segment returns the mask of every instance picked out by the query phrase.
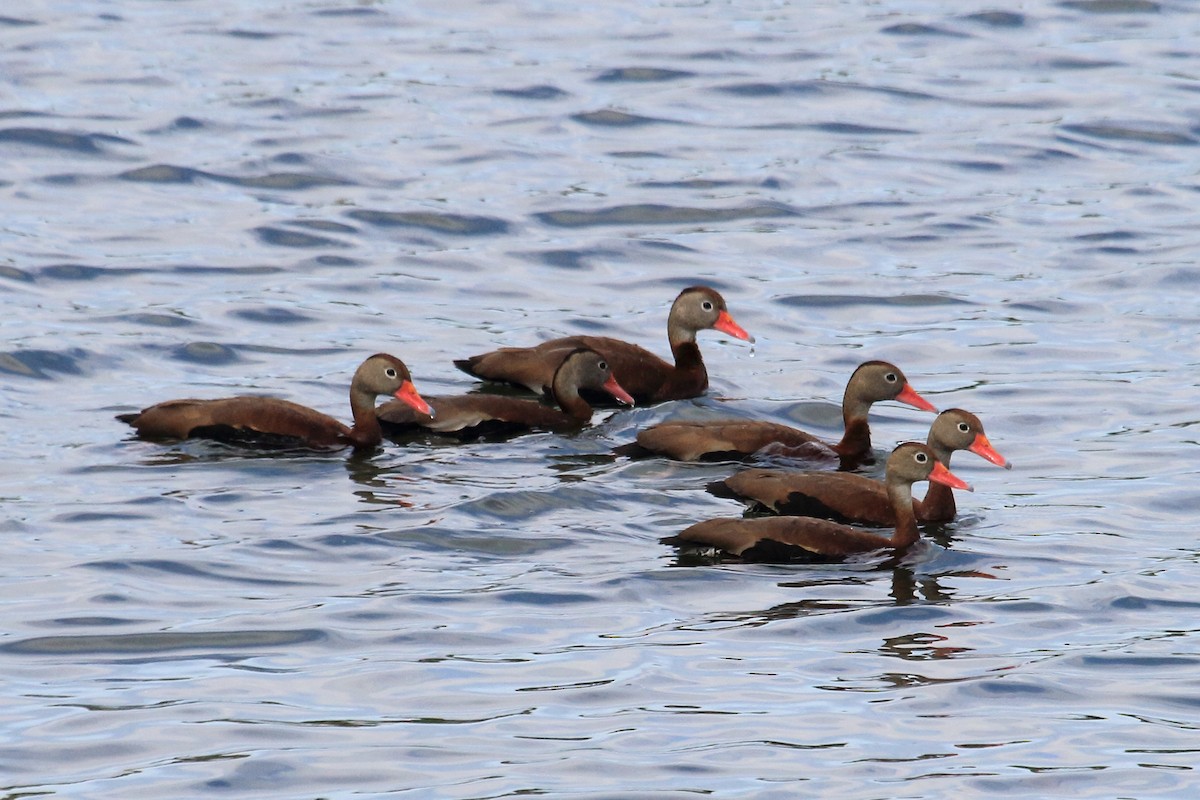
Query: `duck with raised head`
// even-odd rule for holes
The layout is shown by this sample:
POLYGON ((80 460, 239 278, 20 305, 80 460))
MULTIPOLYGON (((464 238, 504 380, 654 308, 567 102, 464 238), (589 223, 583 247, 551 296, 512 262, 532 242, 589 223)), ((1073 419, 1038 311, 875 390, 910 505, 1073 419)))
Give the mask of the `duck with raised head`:
POLYGON ((466 437, 496 433, 509 433, 532 429, 563 431, 582 427, 590 421, 594 409, 580 394, 581 390, 606 392, 622 404, 633 405, 634 400, 618 381, 610 365, 599 353, 587 348, 576 348, 564 358, 553 376, 550 395, 560 408, 555 408, 532 399, 485 394, 470 394, 427 398, 435 414, 423 413, 402 402, 391 401, 380 406, 376 413, 385 432, 392 434, 419 428, 466 437))
POLYGON ((818 462, 835 460, 840 469, 852 469, 873 461, 868 414, 874 402, 895 400, 926 411, 936 412, 936 408, 914 390, 901 370, 889 362, 874 360, 860 364, 848 381, 842 403, 844 433, 839 443, 827 444, 814 434, 789 426, 768 421, 723 418, 710 420, 668 421, 639 431, 635 445, 616 448, 619 453, 636 456, 659 455, 683 461, 740 460, 760 452, 818 462))
POLYGON ((181 399, 162 402, 135 413, 117 415, 117 419, 134 427, 142 438, 176 440, 203 438, 250 446, 280 448, 328 448, 350 446, 356 449, 374 448, 382 442, 382 432, 375 413, 376 398, 380 395, 391 395, 421 413, 432 411, 415 389, 409 370, 400 359, 380 352, 367 358, 355 372, 350 385, 350 399, 354 425, 348 426, 330 416, 305 406, 282 399, 258 396, 243 396, 215 399, 181 399))
POLYGON ((669 363, 640 346, 614 338, 585 335, 556 338, 531 347, 508 347, 453 362, 457 367, 477 378, 523 386, 538 394, 548 393, 556 369, 567 354, 581 347, 589 348, 601 354, 620 378, 626 390, 639 405, 695 397, 704 393, 708 386, 708 376, 696 339, 700 330, 715 329, 736 338, 753 342, 753 338, 733 320, 721 295, 714 289, 704 286, 695 286, 683 290, 672 304, 667 320, 668 338, 674 361, 669 363))
MULTIPOLYGON (((756 468, 741 471, 726 479, 709 484, 709 491, 719 496, 745 500, 777 514, 821 517, 846 522, 884 526, 895 525, 895 513, 884 482, 858 474, 845 472, 808 471, 756 468)), ((967 411, 958 408, 942 411, 931 426, 927 442, 939 463, 949 468, 952 454, 959 449, 969 451, 998 466, 1011 470, 1011 465, 991 444, 978 417, 967 411)), ((952 521, 956 515, 955 499, 949 485, 932 481, 924 499, 912 501, 917 521, 939 523, 952 521)))
POLYGON ((919 530, 913 507, 912 484, 925 480, 968 491, 972 488, 938 461, 932 448, 923 443, 909 442, 898 446, 888 458, 885 470, 885 486, 895 517, 894 532, 889 536, 823 519, 799 516, 775 516, 751 518, 727 518, 708 520, 691 526, 674 536, 663 539, 663 543, 691 549, 712 549, 747 560, 777 562, 802 561, 836 561, 852 555, 886 549, 901 553, 919 540, 919 530))

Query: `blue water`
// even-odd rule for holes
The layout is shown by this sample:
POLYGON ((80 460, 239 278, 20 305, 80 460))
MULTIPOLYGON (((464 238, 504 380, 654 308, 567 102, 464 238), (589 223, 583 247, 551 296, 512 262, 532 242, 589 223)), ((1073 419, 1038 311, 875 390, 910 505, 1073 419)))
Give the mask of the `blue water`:
MULTIPOLYGON (((19 4, 0 13, 0 242, 0 410, 8 433, 0 521, 0 797, 695 797, 796 798, 1193 797, 1200 716, 1196 454, 1197 167, 1200 15, 1186 2, 652 4, 65 2, 19 4), (953 466, 977 491, 959 496, 960 516, 895 563, 882 553, 823 567, 720 564, 684 559, 657 540, 699 520, 743 511, 703 488, 735 467, 613 457, 644 426, 669 418, 738 415, 793 423, 836 439, 840 393, 855 364, 872 357, 893 360, 932 403, 974 410, 1014 469, 1006 473, 964 453, 953 466), (573 332, 619 336, 666 355, 665 311, 681 287, 713 284, 757 344, 700 334, 713 386, 704 398, 599 414, 585 432, 458 444, 434 437, 386 446, 370 456, 247 453, 215 444, 139 442, 112 416, 172 397, 273 393, 347 419, 346 386, 356 364, 377 350, 402 356, 426 395, 475 389, 450 359, 573 332)), ((877 448, 925 436, 930 415, 884 403, 871 416, 877 448)))

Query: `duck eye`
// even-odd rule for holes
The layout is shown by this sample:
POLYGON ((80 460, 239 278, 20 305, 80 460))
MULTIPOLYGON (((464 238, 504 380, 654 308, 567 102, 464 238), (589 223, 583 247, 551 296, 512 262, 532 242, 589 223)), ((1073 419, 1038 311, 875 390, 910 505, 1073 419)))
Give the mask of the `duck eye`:
POLYGON ((704 300, 701 304, 702 309, 707 312, 708 311, 712 311, 714 308, 714 303, 710 300, 704 300))
POLYGON ((600 360, 598 363, 598 368, 602 371, 608 371, 608 365, 606 361, 600 360))
POLYGON ((966 422, 961 422, 957 425, 960 432, 967 433, 970 431, 970 427, 966 422))
POLYGON ((898 376, 894 373, 890 372, 885 374, 884 379, 890 383, 894 383, 898 381, 898 376))
POLYGON ((397 378, 397 373, 396 369, 392 367, 385 368, 385 375, 390 378, 397 378))
POLYGON ((923 452, 918 452, 914 454, 914 458, 918 463, 923 464, 927 462, 928 458, 927 454, 923 452))

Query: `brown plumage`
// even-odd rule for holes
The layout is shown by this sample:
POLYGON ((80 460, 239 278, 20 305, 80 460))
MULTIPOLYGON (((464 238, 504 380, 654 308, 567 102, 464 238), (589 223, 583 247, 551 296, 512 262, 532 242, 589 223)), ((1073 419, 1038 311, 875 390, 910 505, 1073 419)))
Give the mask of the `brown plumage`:
MULTIPOLYGON (((884 482, 853 473, 770 469, 749 469, 709 485, 709 490, 719 496, 744 499, 778 514, 823 517, 848 522, 884 526, 895 525, 895 513, 884 482)), ((948 468, 954 450, 968 450, 994 464, 1008 468, 1012 467, 991 445, 978 418, 963 409, 951 409, 941 413, 931 426, 927 443, 939 462, 948 468)), ((949 522, 956 516, 956 506, 952 490, 946 484, 931 482, 924 500, 913 500, 915 517, 921 522, 949 522)))
POLYGON ((551 383, 551 396, 561 409, 545 405, 535 400, 496 395, 476 394, 427 398, 437 416, 420 413, 402 402, 390 401, 377 408, 377 417, 388 434, 419 428, 464 436, 535 429, 559 431, 582 427, 590 421, 593 409, 580 395, 581 389, 606 392, 622 403, 632 405, 634 401, 617 380, 611 368, 601 355, 587 348, 580 348, 568 354, 556 371, 551 383))
POLYGON ((740 339, 753 341, 752 337, 733 320, 721 295, 709 287, 697 286, 683 290, 673 303, 668 318, 668 338, 675 364, 665 361, 642 347, 614 338, 582 335, 553 339, 531 347, 508 347, 453 362, 457 367, 477 378, 523 386, 538 394, 548 393, 556 369, 567 354, 581 347, 595 350, 607 360, 627 391, 640 404, 695 397, 704 393, 708 386, 708 377, 696 339, 698 331, 712 328, 740 339))
POLYGON ((883 361, 868 361, 859 366, 848 381, 842 403, 844 434, 837 444, 827 444, 813 434, 786 425, 760 420, 725 419, 690 421, 668 421, 642 430, 637 434, 636 446, 618 447, 618 452, 630 455, 660 455, 683 461, 726 460, 742 459, 759 452, 817 461, 836 459, 841 469, 852 469, 872 460, 868 412, 875 401, 896 400, 926 411, 937 411, 910 386, 903 372, 894 365, 883 361))
POLYGON ((162 402, 137 413, 120 415, 116 418, 135 427, 139 436, 152 439, 206 438, 253 446, 326 448, 350 445, 357 449, 376 447, 382 440, 382 433, 375 415, 375 402, 378 395, 389 394, 425 413, 430 409, 416 391, 408 369, 400 359, 386 354, 376 354, 365 360, 356 371, 350 384, 350 400, 354 423, 351 428, 332 417, 305 406, 277 398, 248 396, 214 399, 181 399, 162 402))
POLYGON ((861 553, 884 549, 903 551, 918 541, 919 531, 913 509, 912 483, 927 480, 970 491, 969 486, 938 462, 932 449, 923 443, 910 442, 899 445, 891 454, 886 464, 885 485, 895 516, 895 529, 890 536, 812 517, 783 516, 713 519, 693 525, 675 536, 664 539, 663 543, 692 548, 711 548, 748 560, 781 562, 786 561, 830 561, 861 553))

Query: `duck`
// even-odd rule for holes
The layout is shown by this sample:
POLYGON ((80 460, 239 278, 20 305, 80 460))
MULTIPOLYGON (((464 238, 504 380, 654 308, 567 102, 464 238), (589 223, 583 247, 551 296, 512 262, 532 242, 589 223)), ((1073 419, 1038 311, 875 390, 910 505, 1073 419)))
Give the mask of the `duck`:
POLYGON ((375 402, 379 395, 390 395, 421 413, 430 414, 432 409, 416 390, 409 369, 398 357, 378 352, 364 360, 352 377, 349 394, 354 425, 347 426, 338 420, 314 409, 282 399, 262 396, 241 396, 213 399, 179 399, 161 402, 136 413, 120 414, 117 419, 133 427, 140 438, 162 440, 179 440, 202 438, 255 447, 325 449, 349 446, 357 450, 371 449, 382 443, 382 430, 375 414, 375 402))
POLYGON ((636 402, 618 381, 607 361, 597 351, 581 347, 567 354, 552 377, 550 395, 560 408, 555 408, 530 399, 489 394, 469 394, 427 398, 434 413, 422 412, 401 400, 389 401, 376 409, 376 414, 385 432, 389 435, 415 429, 424 429, 465 438, 490 434, 540 429, 560 432, 583 427, 592 418, 593 408, 580 394, 581 389, 606 392, 621 403, 631 406, 636 402))
POLYGON ((617 447, 617 453, 637 457, 657 455, 681 461, 743 460, 757 453, 800 458, 815 462, 836 462, 838 469, 851 470, 874 461, 867 416, 874 402, 895 400, 925 411, 936 412, 936 408, 913 389, 905 375, 898 367, 888 361, 872 360, 859 365, 848 380, 842 403, 844 434, 839 442, 829 445, 814 434, 789 426, 768 421, 740 419, 679 420, 660 423, 638 431, 635 444, 617 447))
POLYGON ((920 442, 906 442, 896 447, 887 459, 885 470, 885 486, 895 514, 894 530, 890 536, 828 520, 802 516, 775 516, 751 518, 719 518, 696 523, 676 535, 662 539, 662 543, 690 549, 714 550, 749 561, 776 562, 825 562, 841 560, 853 555, 885 550, 901 554, 921 538, 913 508, 912 483, 927 480, 954 488, 972 491, 970 485, 950 472, 937 458, 932 448, 920 442))
MULTIPOLYGON (((757 468, 741 471, 726 479, 708 484, 708 490, 717 496, 741 499, 777 514, 822 517, 844 522, 883 526, 895 525, 896 517, 885 483, 860 474, 844 472, 800 471, 757 468)), ((941 412, 931 426, 926 443, 940 463, 949 469, 952 454, 958 450, 967 450, 998 466, 1011 470, 1012 464, 992 446, 977 415, 963 409, 953 408, 941 412)), ((945 483, 931 482, 924 499, 912 501, 916 518, 919 522, 944 523, 952 521, 957 513, 953 492, 945 483)))
POLYGON ((698 331, 713 329, 747 342, 755 341, 730 315, 725 300, 715 289, 705 286, 693 286, 682 290, 671 306, 667 322, 668 339, 674 362, 670 363, 638 345, 614 338, 584 335, 555 338, 531 347, 507 347, 454 361, 455 366, 476 378, 522 386, 537 394, 548 394, 555 371, 566 355, 580 347, 587 347, 601 354, 621 378, 623 386, 639 405, 701 396, 708 389, 708 376, 696 338, 698 331))

